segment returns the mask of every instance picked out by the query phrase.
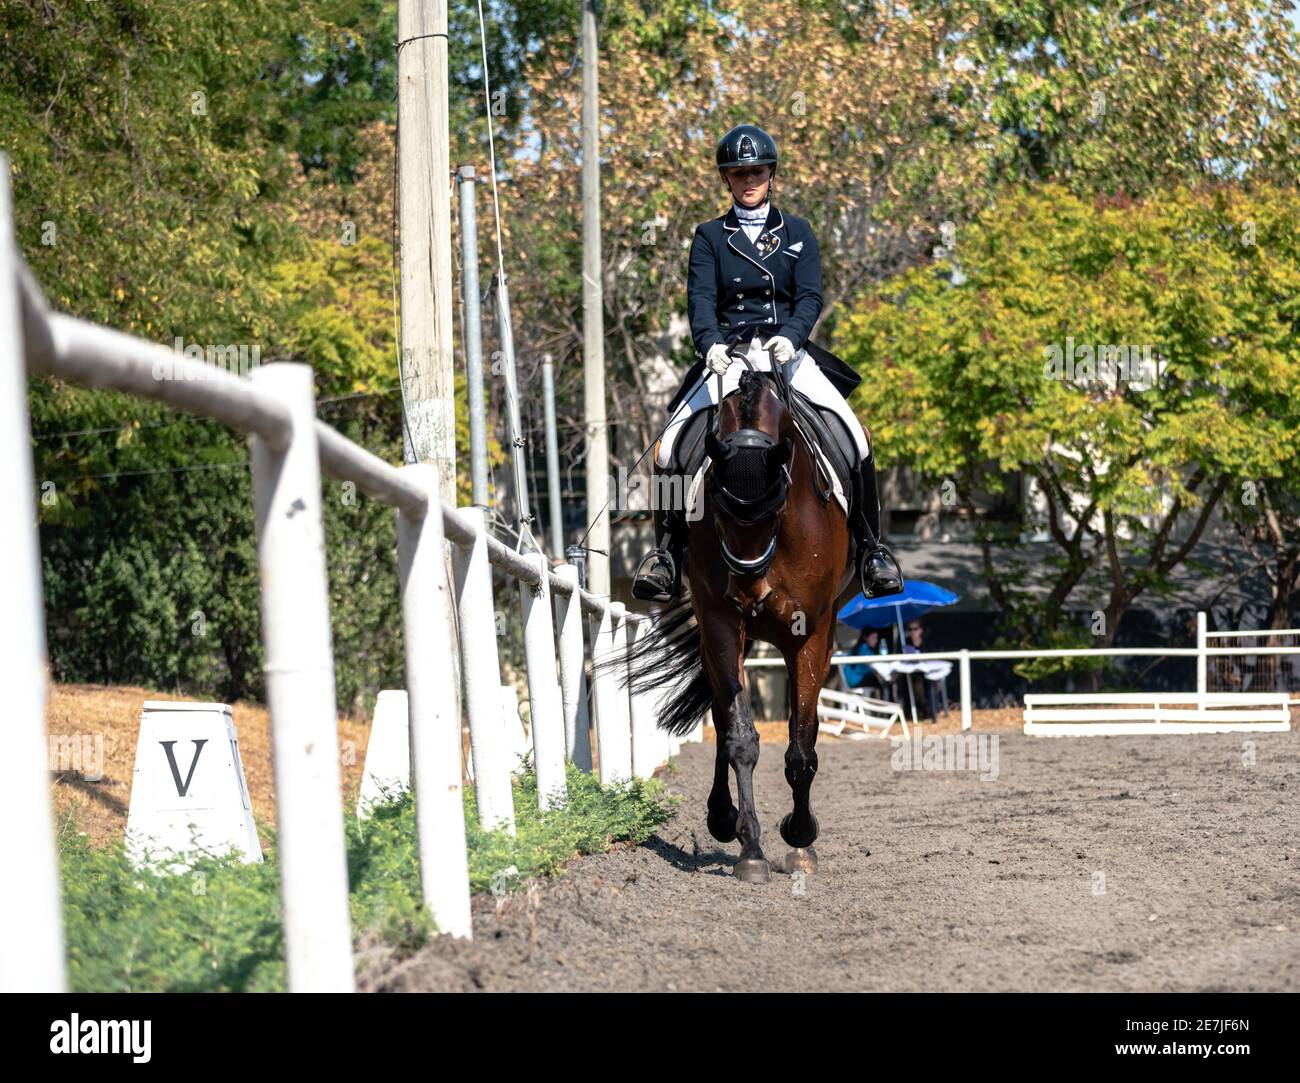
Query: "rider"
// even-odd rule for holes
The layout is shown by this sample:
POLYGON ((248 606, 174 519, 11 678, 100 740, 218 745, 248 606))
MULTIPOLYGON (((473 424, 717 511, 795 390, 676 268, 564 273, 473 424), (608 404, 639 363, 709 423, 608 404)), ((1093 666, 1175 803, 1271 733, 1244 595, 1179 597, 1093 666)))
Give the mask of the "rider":
MULTIPOLYGON (((859 555, 858 576, 868 597, 896 593, 903 588, 896 562, 880 541, 878 490, 870 448, 863 429, 843 397, 860 379, 838 358, 807 340, 822 310, 820 256, 808 221, 783 213, 770 203, 770 188, 779 162, 775 141, 762 129, 746 123, 726 132, 716 147, 716 164, 734 202, 725 215, 697 227, 690 253, 688 275, 688 312, 698 360, 669 406, 672 417, 659 444, 656 463, 662 470, 670 465, 673 439, 691 413, 717 403, 717 379, 708 378, 687 398, 684 392, 698 383, 704 371, 723 376, 723 395, 737 387, 741 364, 733 365, 728 349, 746 343, 750 362, 756 368, 769 368, 768 351, 785 368, 792 387, 841 416, 857 444, 860 461, 855 487, 859 493, 851 523, 859 555)), ((669 602, 679 591, 686 526, 678 509, 667 509, 657 518, 658 544, 641 562, 632 586, 635 598, 669 602)))

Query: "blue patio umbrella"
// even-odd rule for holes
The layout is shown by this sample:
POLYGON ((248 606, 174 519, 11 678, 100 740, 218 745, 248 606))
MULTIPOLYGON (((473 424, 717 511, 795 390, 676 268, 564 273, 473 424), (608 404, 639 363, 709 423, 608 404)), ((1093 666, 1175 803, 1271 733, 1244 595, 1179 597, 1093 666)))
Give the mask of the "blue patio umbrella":
POLYGON ((952 605, 960 599, 958 595, 929 582, 908 579, 902 593, 869 600, 861 592, 837 613, 838 620, 860 630, 866 628, 882 629, 896 624, 900 629, 905 622, 921 616, 933 608, 952 605))
MULTIPOLYGON (((960 599, 958 595, 929 582, 917 580, 906 580, 902 593, 869 600, 861 592, 843 607, 837 615, 838 620, 860 630, 867 628, 882 629, 893 624, 897 626, 901 653, 905 642, 903 632, 904 623, 921 616, 934 608, 952 605, 960 599)), ((916 709, 911 682, 907 681, 907 686, 913 724, 917 724, 916 709)))

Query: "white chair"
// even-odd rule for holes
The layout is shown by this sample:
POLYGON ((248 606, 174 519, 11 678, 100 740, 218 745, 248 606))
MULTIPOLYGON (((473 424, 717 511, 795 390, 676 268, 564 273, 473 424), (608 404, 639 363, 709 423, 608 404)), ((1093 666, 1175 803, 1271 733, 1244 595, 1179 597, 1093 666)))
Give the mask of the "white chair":
POLYGON ((823 688, 819 695, 818 708, 819 728, 827 733, 861 741, 872 735, 885 738, 896 723, 900 726, 905 739, 911 738, 901 705, 880 699, 823 688), (846 727, 855 727, 857 731, 845 733, 846 727))

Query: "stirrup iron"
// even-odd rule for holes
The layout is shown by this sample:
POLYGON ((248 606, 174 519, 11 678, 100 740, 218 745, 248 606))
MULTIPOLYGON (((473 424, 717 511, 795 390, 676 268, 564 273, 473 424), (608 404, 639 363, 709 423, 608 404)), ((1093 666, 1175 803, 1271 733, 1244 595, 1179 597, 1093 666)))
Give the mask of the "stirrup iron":
POLYGON ((645 601, 668 602, 677 596, 680 586, 680 565, 669 548, 656 546, 639 561, 633 580, 632 593, 635 598, 645 601))

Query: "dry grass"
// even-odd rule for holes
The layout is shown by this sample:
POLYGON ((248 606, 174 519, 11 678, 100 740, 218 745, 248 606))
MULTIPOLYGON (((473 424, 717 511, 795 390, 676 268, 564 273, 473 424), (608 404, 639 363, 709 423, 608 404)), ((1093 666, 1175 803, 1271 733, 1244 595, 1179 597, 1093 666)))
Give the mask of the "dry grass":
MULTIPOLYGON (((120 835, 125 829, 141 710, 145 700, 179 700, 187 698, 133 686, 65 685, 54 684, 49 687, 46 715, 50 735, 103 735, 103 780, 89 783, 74 774, 51 772, 58 815, 75 815, 82 831, 98 844, 120 835)), ((265 707, 237 701, 233 706, 233 716, 254 813, 260 824, 275 824, 275 803, 269 715, 265 707)), ((338 721, 344 793, 355 793, 359 787, 369 733, 369 724, 341 717, 338 721)))

